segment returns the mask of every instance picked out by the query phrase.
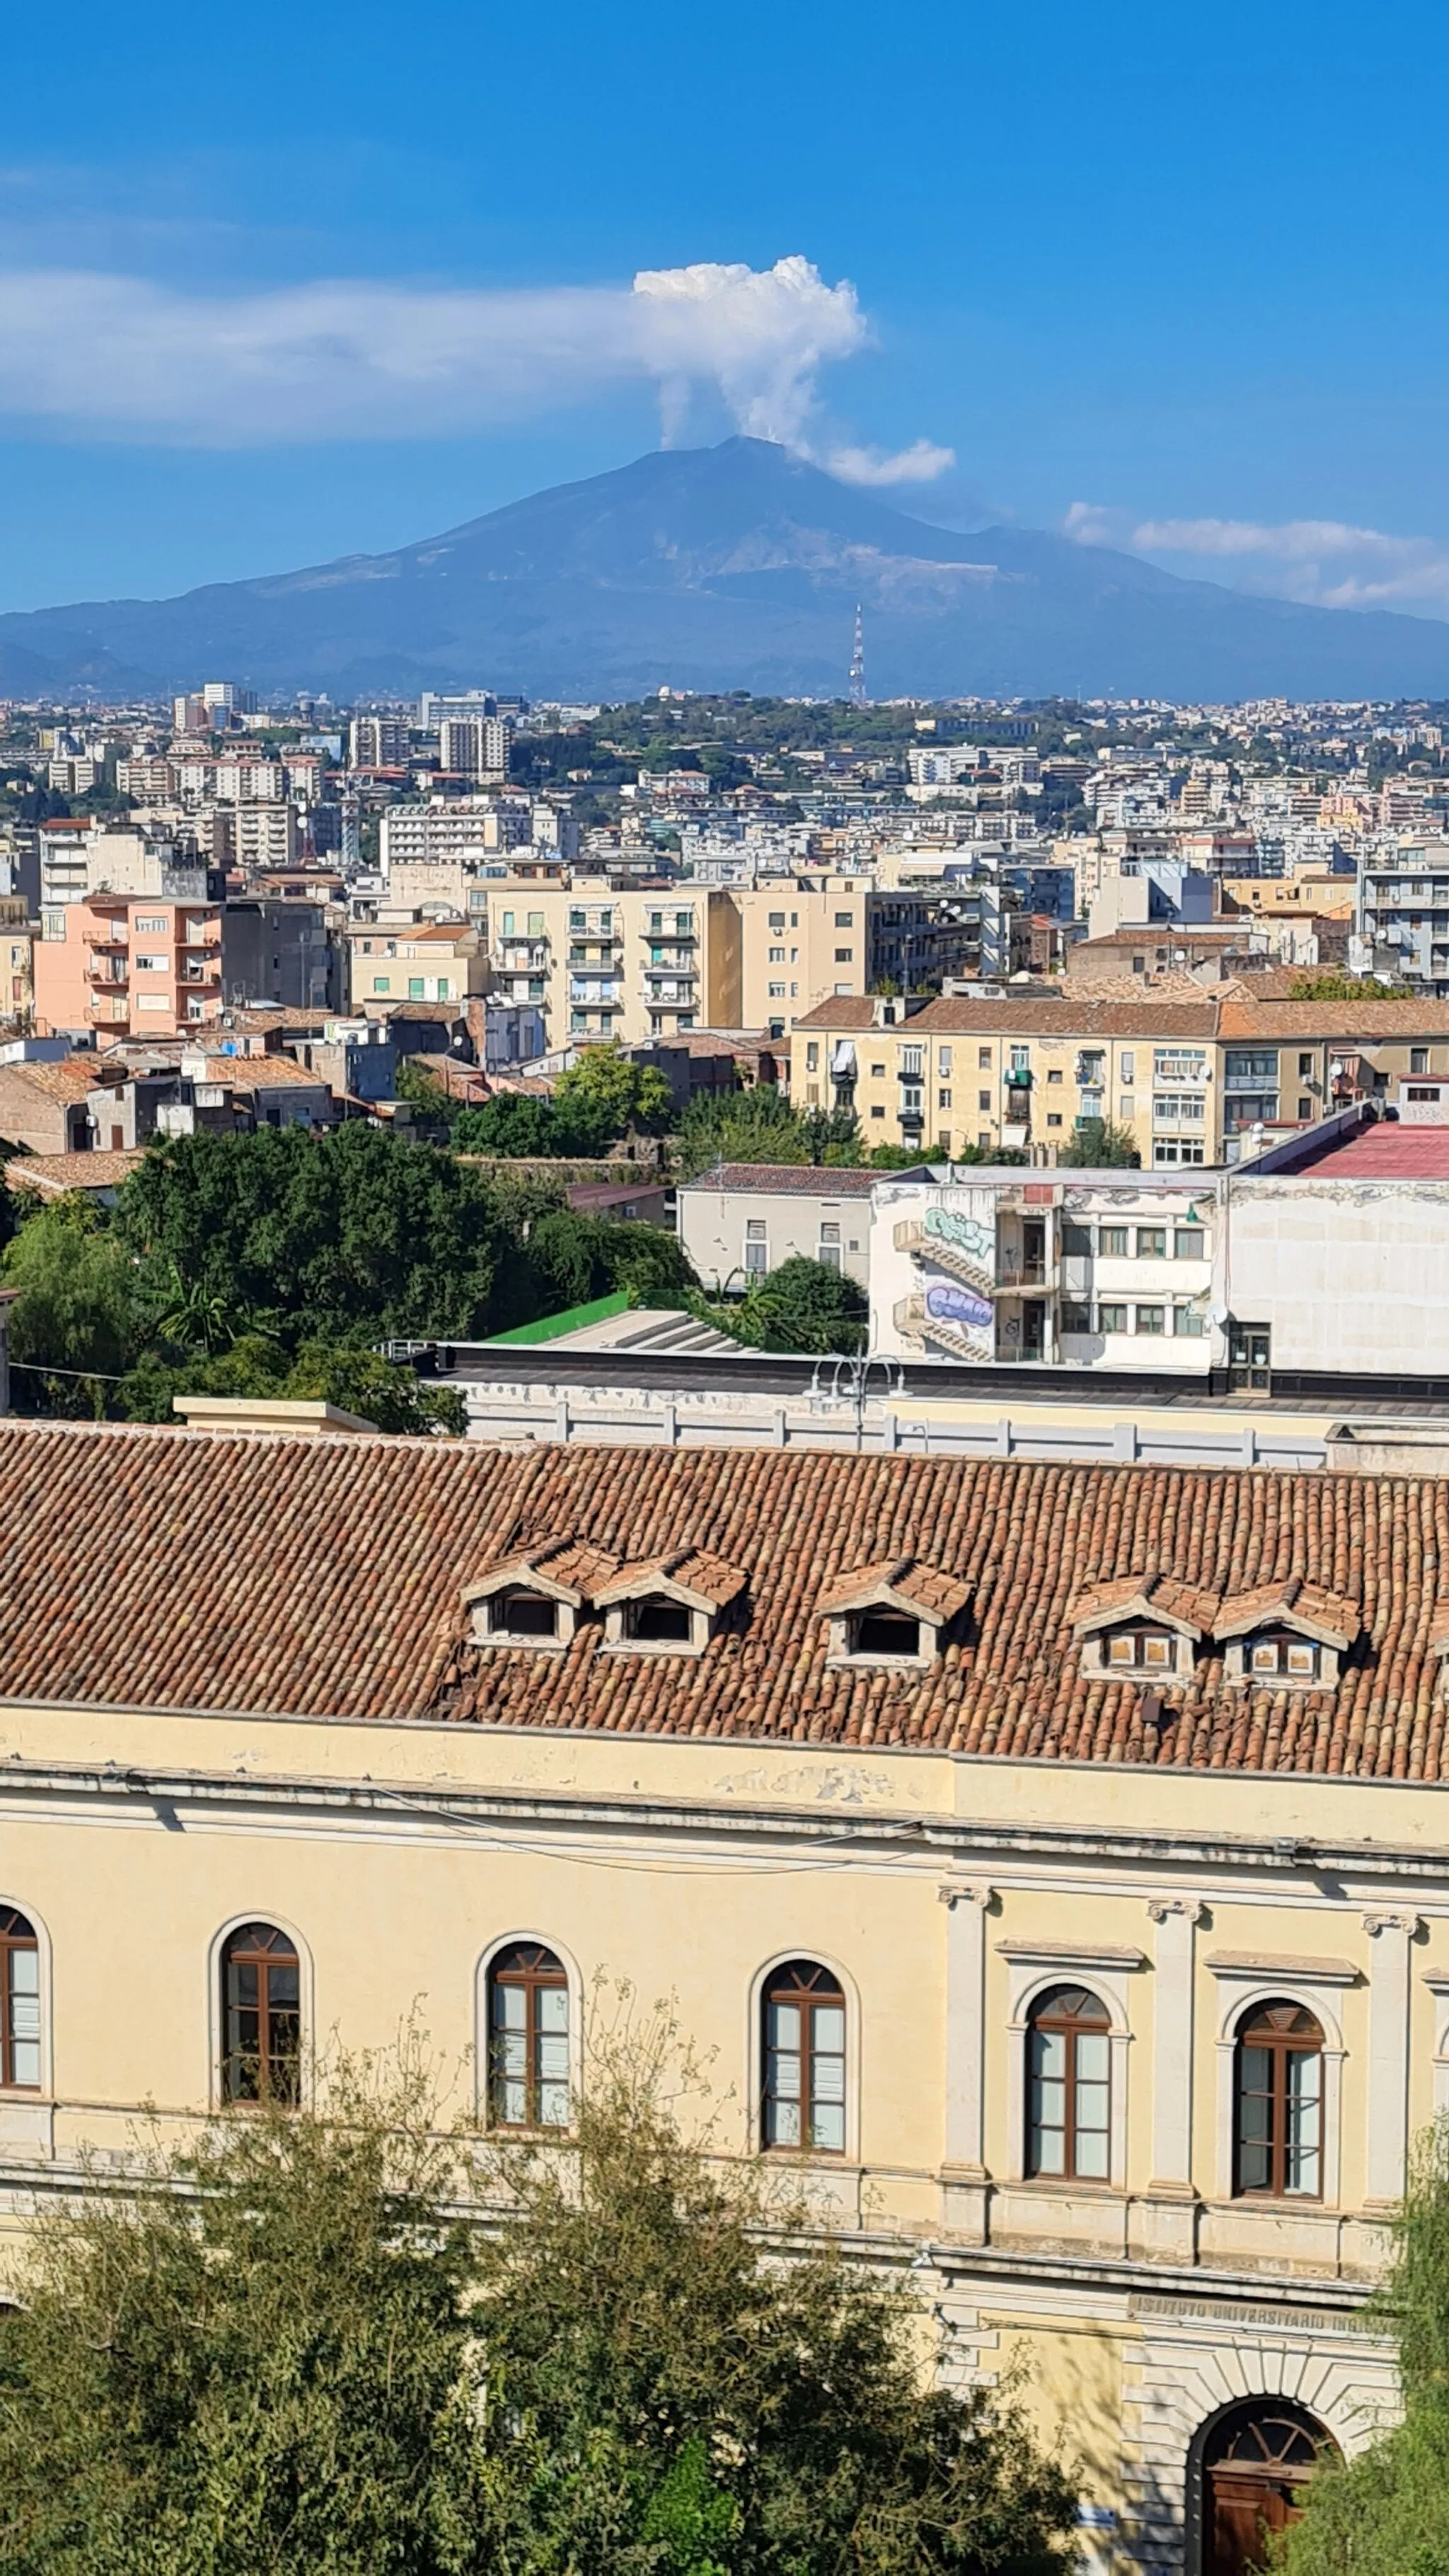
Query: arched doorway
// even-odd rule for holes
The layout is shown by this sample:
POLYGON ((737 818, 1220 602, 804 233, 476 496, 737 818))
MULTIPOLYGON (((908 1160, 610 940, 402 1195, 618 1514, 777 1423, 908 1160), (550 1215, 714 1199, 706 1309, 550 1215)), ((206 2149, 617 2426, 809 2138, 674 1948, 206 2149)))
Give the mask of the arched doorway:
POLYGON ((1190 2539, 1189 2565, 1197 2576, 1254 2576, 1266 2565, 1266 2539, 1301 2517, 1304 2492, 1324 2454, 1336 2455, 1336 2446, 1324 2426, 1304 2408, 1287 2399, 1257 2398, 1226 2408, 1200 2429, 1189 2460, 1188 2518, 1190 2539))

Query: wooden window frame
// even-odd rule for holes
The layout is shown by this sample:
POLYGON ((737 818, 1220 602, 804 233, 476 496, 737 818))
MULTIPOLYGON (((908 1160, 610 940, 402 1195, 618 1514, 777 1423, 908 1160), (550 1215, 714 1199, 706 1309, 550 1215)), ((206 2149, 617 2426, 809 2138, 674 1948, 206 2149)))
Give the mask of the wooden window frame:
POLYGON ((279 2104, 292 2109, 301 2101, 302 1961, 295 1939, 278 1925, 258 1916, 236 1926, 222 1942, 220 1957, 221 2015, 221 2093, 228 2104, 279 2104), (253 2057, 242 2051, 233 2031, 241 2014, 253 2008, 232 1999, 232 1971, 243 1965, 257 1968, 255 2090, 245 2088, 242 2078, 253 2057), (291 1969, 296 1998, 289 2003, 271 1995, 272 1973, 291 1969), (273 2021, 294 2024, 292 2043, 273 2044, 273 2021), (267 1935, 265 1942, 254 1940, 257 1934, 267 1935))
POLYGON ((486 2078, 487 2121, 489 2129, 514 2134, 565 2135, 571 2123, 573 2088, 572 2035, 573 2008, 568 1970, 559 1955, 540 1940, 507 1942, 488 1963, 485 1982, 486 2078), (503 1989, 524 1991, 525 2118, 514 2122, 503 2116, 501 2105, 502 2088, 510 2080, 496 2064, 495 1996, 503 1989), (559 2035, 542 2030, 537 1999, 542 1992, 563 1992, 568 2006, 564 2034, 569 2071, 563 2080, 569 2100, 571 2118, 563 2123, 543 2121, 538 2115, 544 2083, 559 2081, 540 2072, 541 2039, 559 2035))
POLYGON ((1319 2206, 1324 2202, 1327 2109, 1325 2068, 1326 2040, 1322 2024, 1309 2007, 1284 1996, 1273 1996, 1245 2008, 1234 2033, 1233 2076, 1233 2198, 1241 2200, 1270 2200, 1319 2206), (1287 2168, 1290 2098, 1287 2083, 1288 2059, 1311 2055, 1318 2059, 1318 2133, 1316 2149, 1317 2183, 1313 2191, 1287 2188, 1287 2168), (1270 2082, 1266 2095, 1255 2088, 1252 2099, 1268 2099, 1271 2111, 1269 2183, 1248 2185, 1243 2182, 1244 2147, 1262 2145, 1260 2140, 1244 2140, 1243 2110, 1247 2095, 1244 2084, 1244 2049, 1264 2050, 1270 2057, 1270 2082), (1288 2010, 1312 2024, 1312 2033, 1259 2028, 1269 2014, 1288 2010))
POLYGON ((798 1956, 778 1963, 764 1978, 761 1988, 759 2031, 760 2063, 760 2140, 766 2153, 844 2158, 848 2152, 850 2128, 849 2097, 850 2018, 846 1995, 837 1974, 821 1962, 798 1956), (772 2086, 771 2008, 778 2005, 798 2006, 801 2012, 800 2085, 796 2097, 778 2096, 772 2086), (840 2058, 842 2072, 840 2101, 841 2143, 837 2148, 821 2144, 814 2137, 817 2098, 815 2074, 816 2057, 840 2058), (844 2042, 839 2052, 818 2050, 815 2039, 815 2012, 820 2008, 840 2010, 844 2042), (770 2135, 777 2103, 793 2098, 799 2107, 803 2134, 798 2142, 782 2141, 770 2135))
POLYGON ((44 2033, 41 2023, 40 1971, 40 1945, 36 1930, 30 1919, 13 1906, 0 1906, 0 2090, 33 2093, 42 2091, 44 2033), (35 1958, 37 2025, 35 2044, 41 2070, 33 2081, 15 2076, 16 2038, 13 2007, 12 1962, 16 1954, 33 1954, 35 1958))
POLYGON ((1112 2017, 1107 2005, 1089 1988, 1071 1983, 1052 1987, 1032 2004, 1027 2015, 1025 2109, 1024 2178, 1051 2184, 1084 2183, 1101 2189, 1111 2186, 1113 2155, 1113 2084, 1112 2017), (1040 2163, 1039 2142, 1043 2125, 1033 2117, 1033 2090, 1037 2075, 1033 2062, 1036 2035, 1044 2030, 1067 2039, 1062 2133, 1064 2162, 1059 2173, 1048 2170, 1040 2163), (1106 2170, 1095 2175, 1078 2172, 1077 2041, 1084 2035, 1102 2039, 1106 2044, 1106 2121, 1099 2133, 1104 2143, 1106 2170), (1068 2010, 1063 1999, 1071 1995, 1083 1995, 1091 2011, 1068 2010))

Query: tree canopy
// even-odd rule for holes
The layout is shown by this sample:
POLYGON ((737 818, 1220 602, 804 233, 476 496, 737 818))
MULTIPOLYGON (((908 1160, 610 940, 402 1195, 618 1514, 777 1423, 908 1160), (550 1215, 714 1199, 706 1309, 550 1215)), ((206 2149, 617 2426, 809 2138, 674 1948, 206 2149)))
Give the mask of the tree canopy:
POLYGON ((661 1134, 670 1122, 673 1104, 669 1086, 656 1068, 637 1064, 616 1045, 582 1049, 575 1065, 559 1077, 552 1096, 501 1092, 477 1108, 458 1110, 438 1096, 451 1125, 451 1141, 461 1151, 535 1159, 598 1158, 630 1132, 661 1134))
POLYGON ((1058 1166, 1096 1169, 1138 1167, 1141 1161, 1140 1152, 1130 1130, 1105 1119, 1086 1119, 1079 1122, 1071 1140, 1058 1154, 1058 1166))
POLYGON ((384 2081, 344 2066, 311 2109, 257 2107, 222 2118, 188 2152, 156 2155, 133 2188, 80 2197, 38 2223, 20 2309, 0 2321, 0 2553, 15 2576, 581 2576, 1063 2576, 1075 2504, 1068 2474, 1034 2441, 1012 2387, 956 2393, 928 2385, 924 2320, 910 2294, 820 2240, 753 2161, 711 2158, 709 2132, 686 2139, 663 2100, 657 2048, 591 2060, 569 2154, 440 2135, 426 2080, 408 2067, 384 2081), (487 2233, 466 2221, 470 2173, 503 2220, 487 2233))
POLYGON ((1393 2229, 1393 2261, 1371 2313, 1397 2340, 1404 2401, 1403 2421, 1347 2464, 1325 2459, 1307 2490, 1305 2516, 1281 2542, 1279 2563, 1288 2576, 1442 2576, 1449 2563, 1449 2122, 1442 2119, 1416 2144, 1403 2206, 1393 2229))
POLYGON ((675 1235, 645 1224, 614 1224, 573 1213, 557 1180, 487 1175, 447 1153, 355 1121, 318 1138, 299 1128, 173 1139, 151 1148, 107 1215, 77 1195, 35 1208, 3 1255, 3 1277, 21 1292, 10 1322, 21 1400, 42 1410, 116 1411, 165 1420, 177 1392, 320 1397, 398 1430, 461 1426, 457 1402, 377 1357, 378 1342, 476 1339, 621 1288, 641 1302, 682 1305, 698 1284, 675 1235))
POLYGON ((770 1351, 853 1354, 864 1347, 868 1314, 867 1298, 857 1282, 842 1272, 803 1256, 792 1257, 759 1280, 751 1280, 739 1303, 698 1305, 722 1329, 746 1345, 770 1351))

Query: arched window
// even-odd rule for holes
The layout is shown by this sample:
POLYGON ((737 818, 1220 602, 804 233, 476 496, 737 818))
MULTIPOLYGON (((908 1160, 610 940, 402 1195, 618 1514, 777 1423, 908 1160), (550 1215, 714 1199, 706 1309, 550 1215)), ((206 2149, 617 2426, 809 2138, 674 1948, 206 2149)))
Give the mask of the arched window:
POLYGON ((763 1998, 763 2140, 766 2147, 845 2152, 845 1999, 832 1972, 813 1962, 796 1959, 773 1971, 766 1981, 763 1998))
POLYGON ((299 2097, 300 2053, 300 1963, 291 1938, 272 1925, 251 1921, 228 1936, 222 1952, 223 2059, 222 2086, 224 2099, 234 2102, 269 2101, 295 2107, 299 2097))
POLYGON ((1238 2026, 1235 2062, 1235 2191, 1240 2195, 1318 2198, 1322 2189, 1323 2034, 1314 2016, 1296 2003, 1274 2000, 1254 2007, 1238 2026))
POLYGON ((520 1943, 499 1952, 490 1966, 488 1982, 489 2071, 489 2117, 494 2126, 524 2129, 567 2129, 570 2117, 569 1998, 566 1970, 555 1954, 537 1943, 520 1943))
POLYGON ((1110 2180, 1110 2020, 1105 2006, 1090 1992, 1077 1986, 1060 1986, 1043 1995, 1032 2009, 1028 2039, 1028 2125, 1026 2171, 1031 2176, 1098 2181, 1110 2180))
POLYGON ((38 1940, 31 1922, 12 1907, 0 1907, 0 2084, 7 2088, 38 2089, 41 2081, 41 2044, 38 1940))

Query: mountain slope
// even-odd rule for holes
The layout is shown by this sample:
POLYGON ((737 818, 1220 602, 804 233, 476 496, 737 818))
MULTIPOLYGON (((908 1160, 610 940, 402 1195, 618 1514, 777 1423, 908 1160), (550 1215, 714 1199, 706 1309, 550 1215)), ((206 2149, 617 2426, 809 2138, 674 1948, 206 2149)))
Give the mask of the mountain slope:
POLYGON ((485 683, 543 696, 623 697, 660 685, 824 694, 843 690, 856 600, 865 607, 868 681, 872 694, 1153 695, 1180 698, 1449 696, 1449 624, 1394 615, 1319 610, 1181 580, 1137 559, 1039 532, 997 528, 966 536, 916 520, 761 441, 734 439, 712 449, 649 455, 618 471, 546 491, 393 554, 351 557, 286 575, 205 587, 171 600, 102 602, 0 617, 0 694, 171 689, 223 675, 268 691, 306 686, 338 697, 485 683))

